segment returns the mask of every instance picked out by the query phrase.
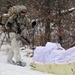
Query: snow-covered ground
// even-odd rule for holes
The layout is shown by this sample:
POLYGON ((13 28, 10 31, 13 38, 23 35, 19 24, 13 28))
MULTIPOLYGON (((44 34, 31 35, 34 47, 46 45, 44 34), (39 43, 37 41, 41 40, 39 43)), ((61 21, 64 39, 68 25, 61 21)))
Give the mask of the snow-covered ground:
MULTIPOLYGON (((27 51, 28 52, 30 51, 28 50, 24 49, 26 50, 21 50, 22 60, 26 62, 28 64, 24 67, 23 67, 11 64, 7 63, 6 59, 7 61, 7 53, 9 49, 10 51, 10 45, 6 43, 7 41, 5 37, 4 39, 5 36, 5 34, 1 32, 3 34, 0 34, 0 75, 52 75, 54 74, 50 74, 38 71, 32 70, 31 71, 30 64, 32 62, 32 58, 28 57, 27 56, 29 55, 25 56, 27 51), (1 47, 2 41, 4 38, 3 44, 1 47)), ((1 31, 1 30, 0 29, 0 31, 1 31)))
POLYGON ((27 65, 24 67, 14 65, 10 64, 9 65, 6 61, 7 57, 7 53, 6 55, 3 51, 0 51, 0 75, 52 75, 54 74, 50 74, 37 71, 33 70, 31 70, 29 65, 30 65, 31 60, 32 62, 32 58, 26 57, 24 53, 24 51, 21 51, 23 61, 27 62, 27 65))

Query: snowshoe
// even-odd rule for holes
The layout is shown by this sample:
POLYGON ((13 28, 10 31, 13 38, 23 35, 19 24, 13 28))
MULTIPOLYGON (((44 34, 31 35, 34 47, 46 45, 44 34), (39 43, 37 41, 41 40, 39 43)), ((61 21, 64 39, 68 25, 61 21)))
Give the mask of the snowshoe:
POLYGON ((22 62, 20 61, 16 62, 12 60, 8 60, 6 61, 10 64, 21 66, 23 67, 26 66, 26 62, 22 62))
POLYGON ((22 66, 22 67, 26 66, 26 62, 23 62, 19 61, 15 63, 15 65, 22 66))

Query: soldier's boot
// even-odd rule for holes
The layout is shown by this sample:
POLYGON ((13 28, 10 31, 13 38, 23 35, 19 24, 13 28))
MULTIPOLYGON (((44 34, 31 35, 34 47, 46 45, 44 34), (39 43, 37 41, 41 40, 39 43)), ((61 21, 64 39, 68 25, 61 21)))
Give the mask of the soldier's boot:
POLYGON ((17 61, 16 64, 16 65, 24 67, 25 65, 26 67, 26 62, 17 61))

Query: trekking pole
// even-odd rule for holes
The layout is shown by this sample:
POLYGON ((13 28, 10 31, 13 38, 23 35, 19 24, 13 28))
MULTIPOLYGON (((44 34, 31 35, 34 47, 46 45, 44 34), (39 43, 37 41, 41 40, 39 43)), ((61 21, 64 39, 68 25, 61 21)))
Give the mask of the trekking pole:
POLYGON ((1 48, 3 44, 4 40, 6 36, 6 32, 5 35, 3 38, 2 42, 0 46, 0 50, 1 52, 1 48))

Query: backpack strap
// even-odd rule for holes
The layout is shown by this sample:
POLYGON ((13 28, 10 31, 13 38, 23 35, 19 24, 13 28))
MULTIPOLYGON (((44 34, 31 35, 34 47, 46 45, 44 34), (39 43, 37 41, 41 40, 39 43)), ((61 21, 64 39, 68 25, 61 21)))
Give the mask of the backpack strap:
POLYGON ((20 26, 18 22, 17 21, 18 15, 16 15, 15 20, 15 22, 17 26, 17 33, 20 34, 21 32, 20 26))

